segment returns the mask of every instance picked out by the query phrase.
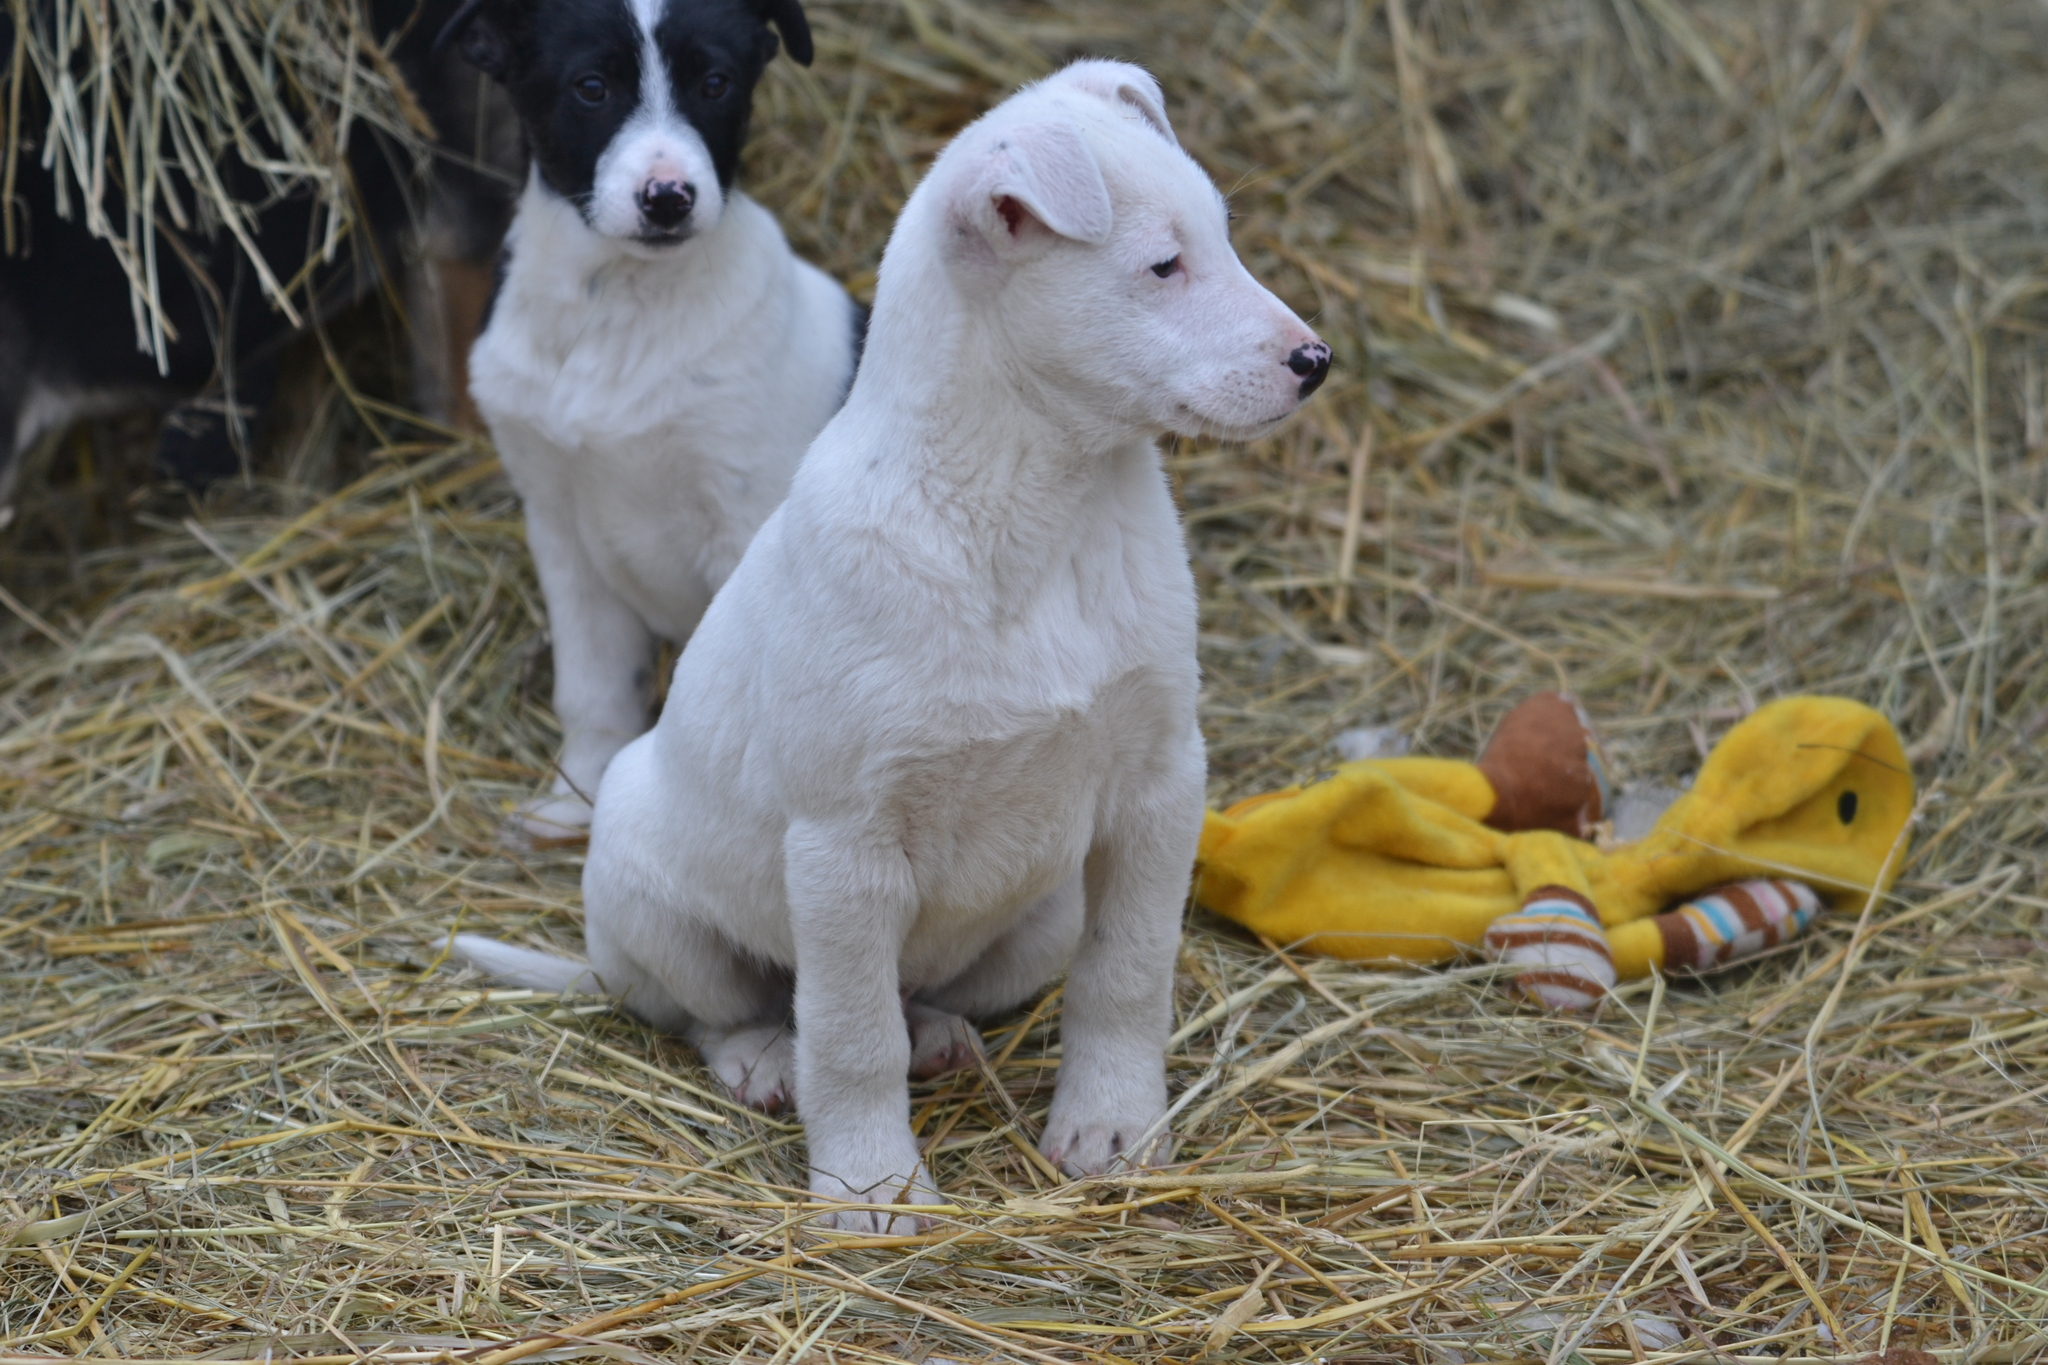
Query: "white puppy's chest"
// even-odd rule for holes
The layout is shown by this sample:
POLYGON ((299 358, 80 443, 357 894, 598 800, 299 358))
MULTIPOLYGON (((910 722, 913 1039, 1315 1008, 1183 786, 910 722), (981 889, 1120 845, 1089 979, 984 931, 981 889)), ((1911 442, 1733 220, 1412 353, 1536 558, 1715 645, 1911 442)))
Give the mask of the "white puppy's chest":
MULTIPOLYGON (((900 840, 918 889, 919 915, 906 939, 901 967, 905 986, 940 982, 960 970, 1011 924, 1017 911, 1073 877, 1106 828, 1121 818, 1117 803, 1189 744, 1195 724, 1194 593, 1171 505, 1146 449, 1136 484, 1086 510, 1046 576, 1018 597, 1019 614, 1009 619, 960 620, 951 630, 931 619, 921 649, 910 636, 899 675, 891 680, 895 713, 883 730, 900 738, 900 747, 868 755, 867 785, 900 840)), ((878 694, 861 708, 891 706, 878 694)))
POLYGON ((1160 753, 1183 741, 1191 715, 1191 688, 1184 670, 1139 667, 1102 683, 1091 695, 1032 712, 1008 711, 1009 733, 967 740, 951 750, 906 760, 892 773, 894 816, 918 888, 919 914, 904 943, 901 967, 905 987, 936 984, 957 974, 1012 924, 1019 909, 1056 890, 1079 870, 1112 811, 1119 775, 1157 767, 1160 753))

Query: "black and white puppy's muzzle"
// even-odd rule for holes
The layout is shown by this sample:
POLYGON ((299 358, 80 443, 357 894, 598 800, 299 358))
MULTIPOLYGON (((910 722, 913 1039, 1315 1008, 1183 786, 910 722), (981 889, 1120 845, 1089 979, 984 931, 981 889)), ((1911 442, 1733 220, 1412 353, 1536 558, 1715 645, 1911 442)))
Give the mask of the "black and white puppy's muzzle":
POLYGON ((643 241, 680 237, 682 229, 689 218, 697 198, 696 187, 688 182, 650 178, 642 184, 638 197, 640 212, 648 231, 642 234, 643 241))

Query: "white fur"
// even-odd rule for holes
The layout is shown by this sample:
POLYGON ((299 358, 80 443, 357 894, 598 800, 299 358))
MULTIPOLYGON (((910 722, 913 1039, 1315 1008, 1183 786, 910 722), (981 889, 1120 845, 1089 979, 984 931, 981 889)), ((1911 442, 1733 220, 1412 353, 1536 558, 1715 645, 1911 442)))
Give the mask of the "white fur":
POLYGON ((471 356, 471 389, 522 502, 553 635, 556 710, 564 742, 554 796, 529 806, 524 819, 530 833, 563 835, 583 825, 611 755, 646 728, 654 637, 683 642, 762 521, 780 501, 805 447, 837 407, 853 367, 853 305, 836 282, 792 255, 774 218, 744 195, 732 194, 714 225, 653 258, 594 231, 535 176, 524 193, 509 237, 510 265, 491 317, 471 356))
POLYGON ((596 992, 600 987, 593 973, 582 964, 531 949, 523 948, 474 934, 456 934, 448 944, 452 954, 485 972, 504 979, 517 981, 528 988, 567 994, 596 992))
MULTIPOLYGON (((938 1200, 907 1122, 906 1070, 965 1042, 943 1017, 1012 1008, 1067 967, 1062 1062, 1042 1149, 1073 1175, 1145 1160, 1166 1106, 1164 1055, 1180 917, 1202 816, 1205 755, 1196 722, 1195 590, 1156 443, 1161 432, 1253 435, 1291 413, 1301 396, 1286 359, 1315 336, 1245 272, 1228 245, 1220 196, 1167 134, 1155 84, 1137 67, 1091 61, 1026 89, 959 136, 906 204, 882 265, 870 346, 847 404, 812 445, 785 503, 763 527, 682 655, 659 726, 616 756, 600 796, 584 883, 589 957, 605 986, 650 1022, 691 1029, 714 1051, 736 1036, 793 1078, 809 1141, 812 1190, 827 1199, 914 1205, 938 1200), (791 1006, 795 1045, 762 1043, 791 1006), (1178 255, 1185 267, 1160 280, 1147 267, 1178 255)), ((847 1208, 830 1217, 840 1228, 910 1230, 916 1215, 847 1208)))

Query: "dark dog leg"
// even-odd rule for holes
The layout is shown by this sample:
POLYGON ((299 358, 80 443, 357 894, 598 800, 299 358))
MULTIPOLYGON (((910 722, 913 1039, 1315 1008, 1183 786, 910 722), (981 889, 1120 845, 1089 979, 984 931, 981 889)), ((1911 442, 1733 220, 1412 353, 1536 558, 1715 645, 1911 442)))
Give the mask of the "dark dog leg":
POLYGON ((156 466, 168 478, 198 492, 215 482, 239 476, 249 466, 256 429, 274 394, 280 366, 275 352, 233 362, 227 370, 232 382, 217 381, 200 394, 175 405, 166 414, 155 453, 156 466))

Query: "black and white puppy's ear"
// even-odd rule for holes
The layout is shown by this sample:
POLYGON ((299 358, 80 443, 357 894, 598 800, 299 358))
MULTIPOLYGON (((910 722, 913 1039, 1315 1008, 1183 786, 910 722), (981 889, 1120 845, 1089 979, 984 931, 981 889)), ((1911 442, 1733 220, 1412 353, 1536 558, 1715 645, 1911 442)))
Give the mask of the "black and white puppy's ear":
POLYGON ((810 66, 814 58, 814 45, 807 19, 799 0, 755 0, 762 18, 775 26, 790 57, 800 65, 810 66))
POLYGON ((485 74, 502 83, 507 80, 511 64, 516 28, 521 17, 513 0, 466 0, 436 36, 431 51, 436 59, 451 45, 457 46, 465 60, 485 74))
POLYGON ((1048 234, 1091 245, 1107 242, 1112 228, 1112 206, 1101 168, 1077 125, 1059 120, 1005 130, 984 145, 980 162, 963 169, 952 204, 953 215, 974 227, 1000 257, 1013 255, 1016 248, 1048 234))

